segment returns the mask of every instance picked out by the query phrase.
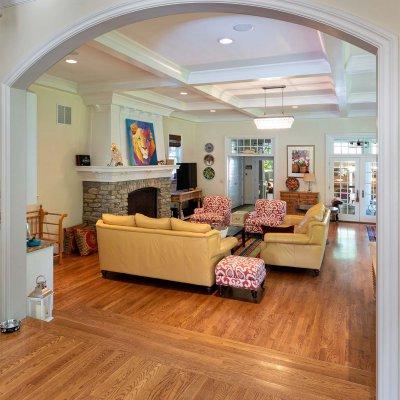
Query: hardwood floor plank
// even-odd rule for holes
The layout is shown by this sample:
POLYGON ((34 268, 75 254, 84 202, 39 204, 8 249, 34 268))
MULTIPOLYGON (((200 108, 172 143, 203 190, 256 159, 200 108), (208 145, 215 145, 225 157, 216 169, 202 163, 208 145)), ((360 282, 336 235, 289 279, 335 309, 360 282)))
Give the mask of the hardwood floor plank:
POLYGON ((375 398, 375 305, 369 265, 368 241, 365 226, 358 224, 341 223, 331 225, 328 245, 320 276, 316 279, 308 271, 282 268, 272 270, 268 277, 266 291, 259 304, 210 295, 188 288, 178 288, 126 278, 104 279, 100 274, 97 255, 85 257, 66 257, 63 265, 55 268, 55 320, 48 324, 27 318, 20 332, 14 335, 0 335, 0 399, 31 400, 47 398, 85 400, 168 399, 313 400, 367 400, 375 398))

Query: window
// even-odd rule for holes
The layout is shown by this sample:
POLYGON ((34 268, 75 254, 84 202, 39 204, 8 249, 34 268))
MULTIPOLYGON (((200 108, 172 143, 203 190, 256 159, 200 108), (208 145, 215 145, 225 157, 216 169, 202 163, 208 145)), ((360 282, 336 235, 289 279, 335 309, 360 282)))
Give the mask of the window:
POLYGON ((364 138, 350 139, 346 138, 342 139, 336 138, 333 141, 333 155, 376 155, 378 151, 377 144, 377 140, 374 138, 364 138))
POLYGON ((58 124, 62 124, 71 125, 71 107, 67 106, 59 105, 57 105, 57 122, 58 124))
POLYGON ((264 139, 253 138, 249 139, 230 139, 230 148, 229 150, 231 155, 273 155, 272 139, 264 139))
MULTIPOLYGON (((182 154, 182 147, 181 136, 179 135, 169 135, 169 143, 168 154, 168 158, 174 160, 174 164, 177 164, 182 162, 183 155, 182 154)), ((175 169, 172 179, 176 181, 176 171, 175 169)))

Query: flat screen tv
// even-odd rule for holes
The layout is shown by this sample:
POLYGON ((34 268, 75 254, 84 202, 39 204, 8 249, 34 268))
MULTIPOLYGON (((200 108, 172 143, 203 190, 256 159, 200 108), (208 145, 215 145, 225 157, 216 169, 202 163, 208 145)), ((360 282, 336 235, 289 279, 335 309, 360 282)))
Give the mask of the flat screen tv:
POLYGON ((192 188, 197 188, 197 163, 177 163, 181 166, 177 171, 177 190, 188 190, 192 188))

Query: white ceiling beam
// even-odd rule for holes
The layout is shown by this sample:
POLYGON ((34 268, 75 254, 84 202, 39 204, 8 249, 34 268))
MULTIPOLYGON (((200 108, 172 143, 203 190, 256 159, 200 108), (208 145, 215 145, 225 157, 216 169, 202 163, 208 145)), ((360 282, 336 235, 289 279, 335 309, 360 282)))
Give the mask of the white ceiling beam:
POLYGON ((189 73, 189 71, 168 59, 149 49, 137 42, 116 31, 112 31, 97 38, 91 44, 91 45, 100 49, 110 55, 141 68, 163 78, 166 76, 176 80, 181 83, 186 83, 189 73))
POLYGON ((236 97, 231 95, 225 91, 220 89, 213 85, 208 85, 206 86, 194 86, 195 89, 200 92, 208 98, 228 106, 233 109, 242 113, 248 116, 253 117, 257 115, 251 111, 243 109, 240 105, 240 100, 236 97))
POLYGON ((254 65, 230 68, 203 70, 190 72, 187 83, 192 85, 215 84, 220 83, 256 80, 262 78, 275 78, 291 76, 312 75, 329 74, 331 71, 329 63, 324 59, 317 59, 315 60, 309 60, 277 63, 265 65, 254 65))
POLYGON ((343 42, 331 36, 319 32, 321 43, 331 67, 333 79, 340 117, 347 117, 348 113, 347 106, 347 93, 348 91, 346 83, 345 58, 345 50, 343 44, 343 42))
MULTIPOLYGON (((116 31, 112 31, 95 39, 96 46, 106 53, 144 69, 160 77, 167 77, 174 80, 179 84, 188 85, 189 71, 156 53, 116 31)), ((192 87, 192 89, 204 95, 209 98, 228 105, 247 115, 247 112, 241 110, 230 102, 235 100, 227 101, 223 99, 223 96, 213 96, 212 92, 207 89, 192 87)))
MULTIPOLYGON (((333 104, 337 104, 337 99, 335 94, 318 94, 312 95, 311 93, 306 95, 292 96, 284 96, 284 106, 292 106, 296 105, 300 106, 305 105, 314 105, 333 104)), ((255 107, 260 108, 264 108, 264 99, 259 98, 255 99, 247 99, 239 100, 237 106, 241 108, 250 108, 255 107)), ((281 98, 276 97, 272 98, 267 98, 267 112, 269 107, 281 107, 281 98)))
POLYGON ((83 95, 93 93, 99 93, 111 91, 116 92, 123 92, 137 90, 145 90, 163 87, 178 87, 181 85, 176 83, 176 81, 156 77, 153 79, 149 79, 133 81, 123 82, 104 82, 100 83, 78 84, 78 92, 83 95))

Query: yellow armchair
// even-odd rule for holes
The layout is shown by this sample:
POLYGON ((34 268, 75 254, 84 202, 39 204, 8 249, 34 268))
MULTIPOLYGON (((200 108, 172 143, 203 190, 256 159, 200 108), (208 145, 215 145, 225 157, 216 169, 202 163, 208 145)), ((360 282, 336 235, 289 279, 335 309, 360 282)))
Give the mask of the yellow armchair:
MULTIPOLYGON (((298 268, 304 268, 313 269, 316 275, 319 273, 324 255, 329 228, 330 214, 330 210, 323 207, 323 217, 321 221, 311 219, 308 223, 306 229, 306 233, 268 233, 264 236, 264 240, 261 245, 261 256, 267 265, 284 266, 298 268)), ((284 225, 298 225, 306 217, 294 215, 287 215, 284 221, 284 225)))

